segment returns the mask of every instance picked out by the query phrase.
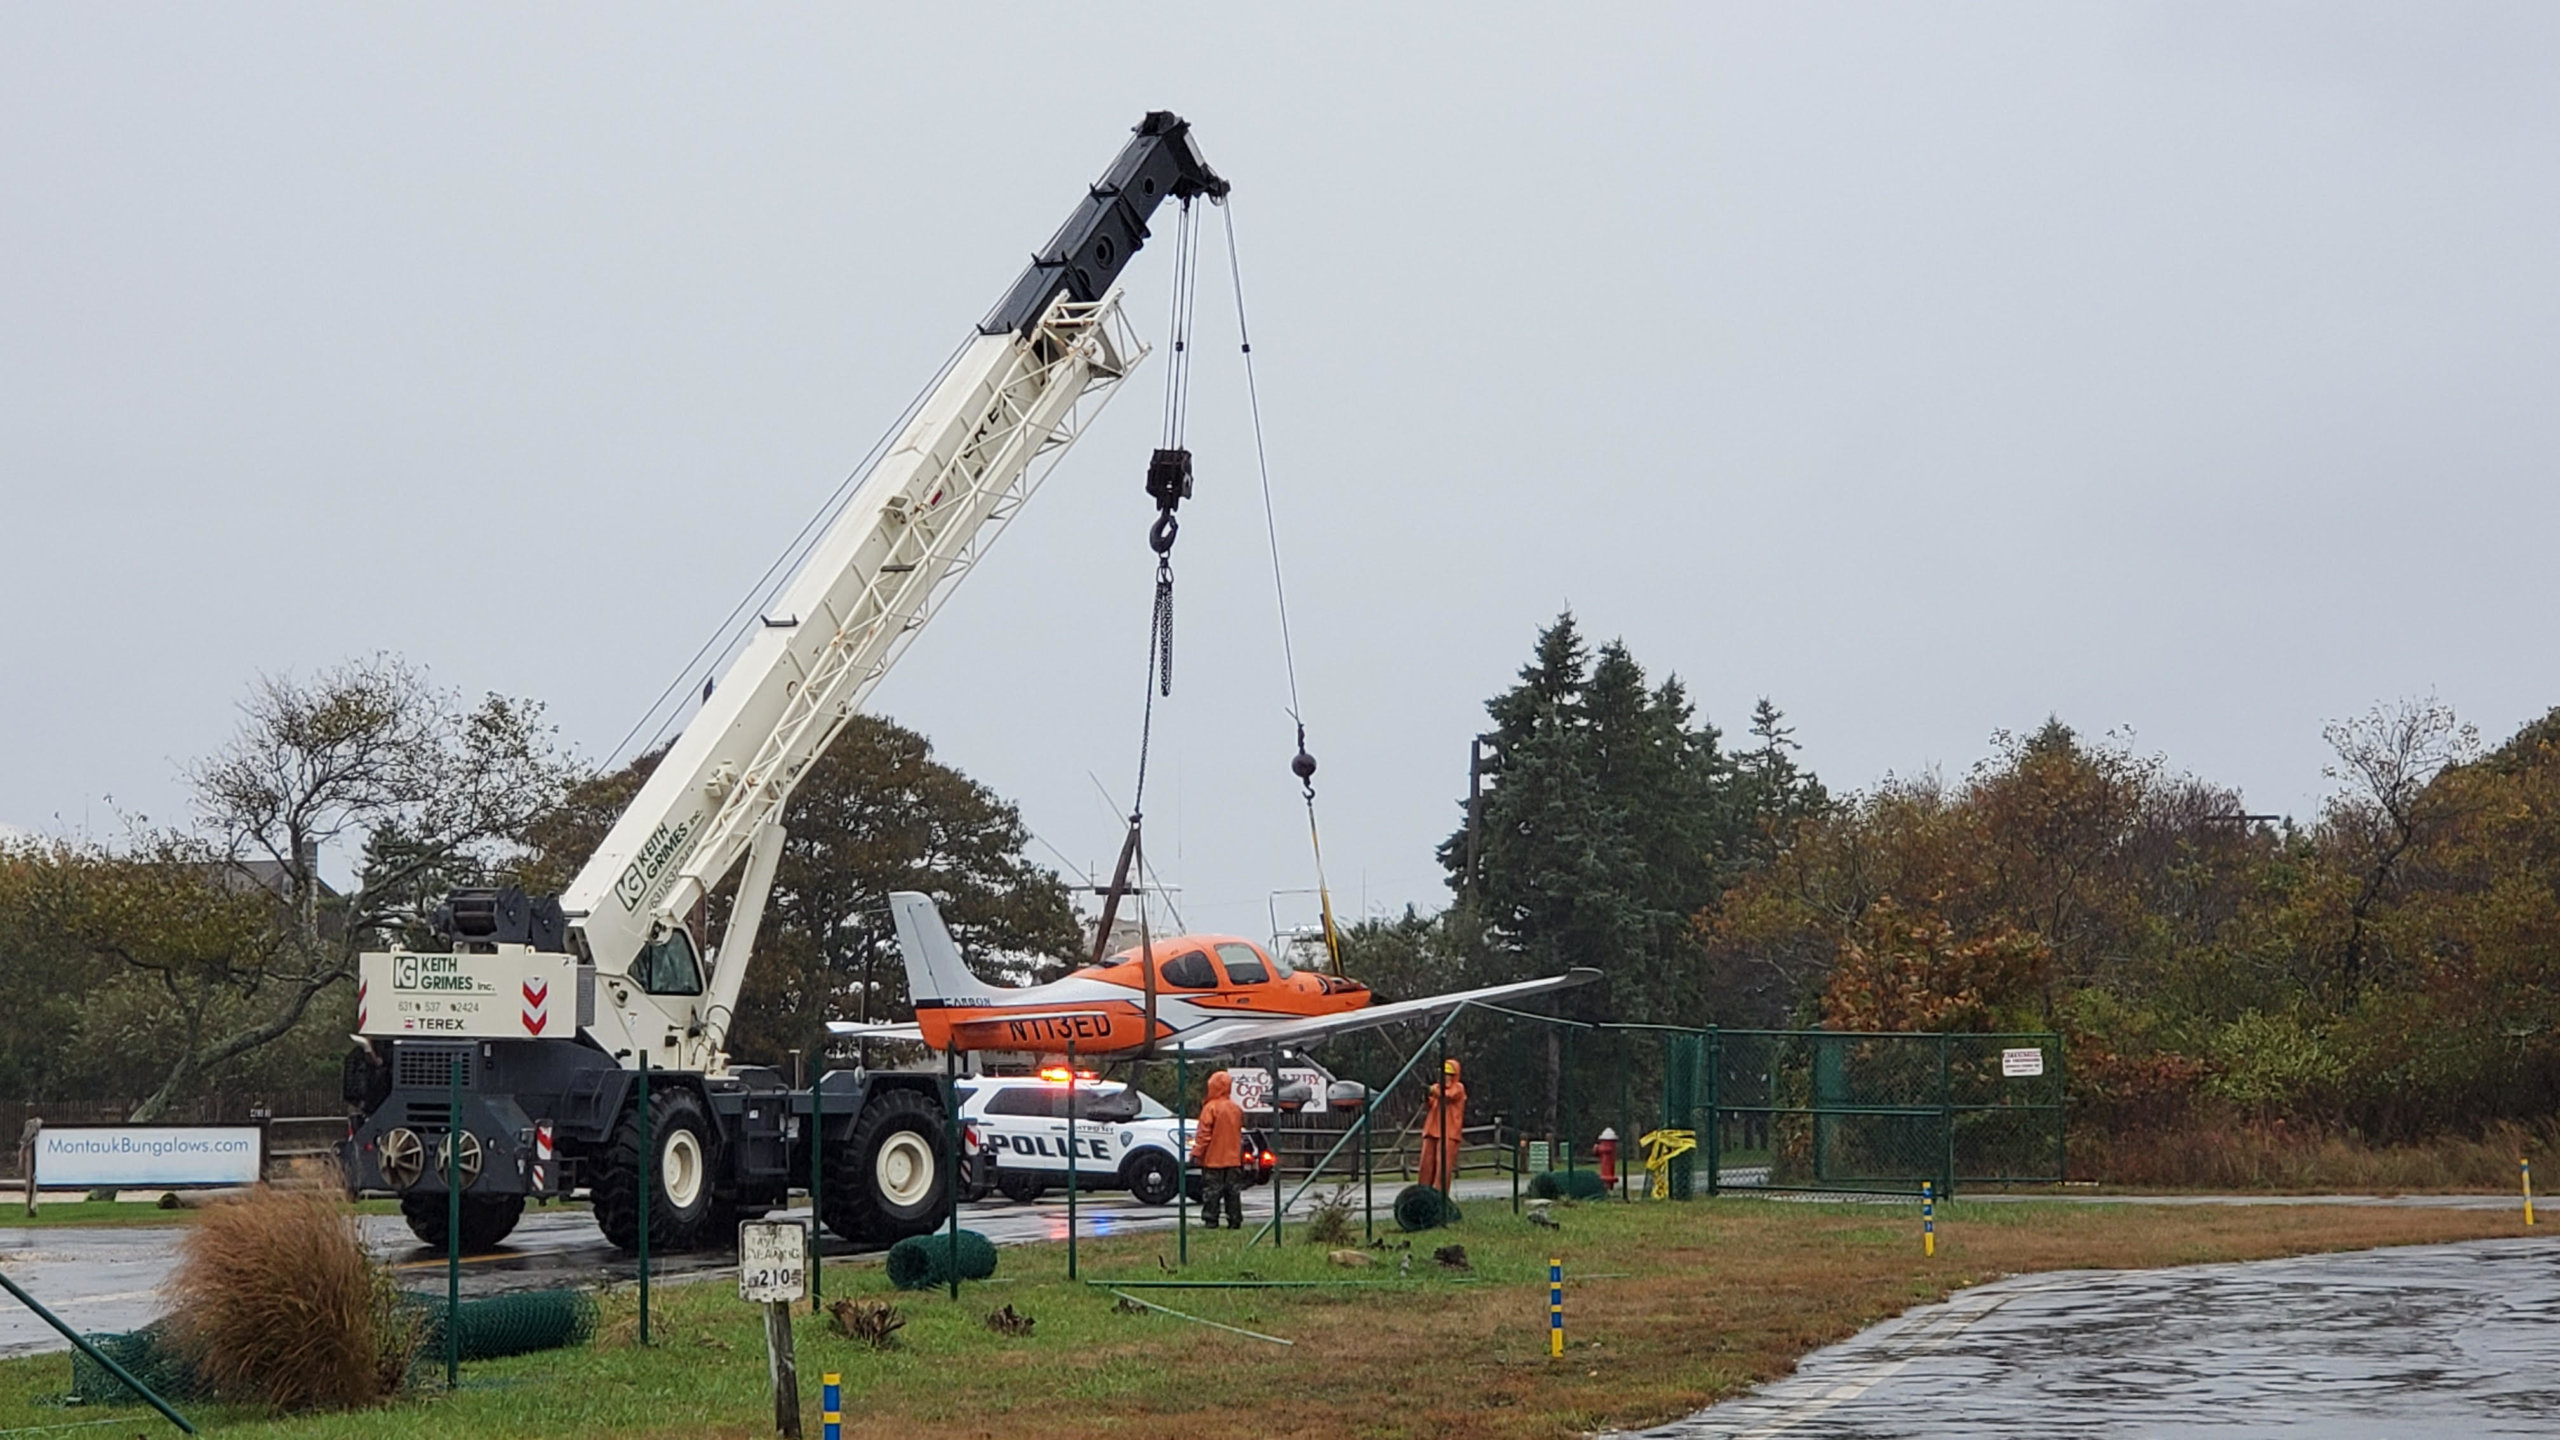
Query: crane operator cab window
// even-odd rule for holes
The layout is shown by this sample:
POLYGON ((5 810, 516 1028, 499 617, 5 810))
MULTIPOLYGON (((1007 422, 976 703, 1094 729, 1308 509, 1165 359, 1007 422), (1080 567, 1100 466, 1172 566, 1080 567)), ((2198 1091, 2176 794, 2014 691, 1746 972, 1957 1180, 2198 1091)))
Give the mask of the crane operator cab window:
POLYGON ((689 934, 683 927, 674 927, 645 945, 633 961, 628 974, 645 992, 656 995, 700 995, 703 989, 703 977, 689 934))
POLYGON ((1244 943, 1231 942, 1217 945, 1219 957, 1223 963, 1230 983, 1237 985, 1255 985, 1267 983, 1272 978, 1272 970, 1267 968, 1262 954, 1252 946, 1244 943))
POLYGON ((1191 951, 1163 963, 1160 973, 1163 984, 1171 988, 1209 990, 1219 987, 1218 977, 1205 952, 1191 951))

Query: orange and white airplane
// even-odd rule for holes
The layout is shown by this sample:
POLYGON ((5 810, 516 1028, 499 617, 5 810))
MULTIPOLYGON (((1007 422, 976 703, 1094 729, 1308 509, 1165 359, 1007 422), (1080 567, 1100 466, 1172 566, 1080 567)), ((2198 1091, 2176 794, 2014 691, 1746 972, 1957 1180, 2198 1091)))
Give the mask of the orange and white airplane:
POLYGON ((1598 970, 1579 968, 1558 976, 1384 1004, 1358 982, 1293 969, 1250 940, 1228 935, 1192 934, 1152 941, 1153 983, 1145 957, 1135 948, 1053 982, 1023 987, 992 986, 971 973, 931 898, 917 892, 893 893, 891 908, 917 1018, 913 1023, 875 1024, 831 1023, 835 1037, 918 1039, 935 1049, 1020 1051, 1102 1058, 1151 1048, 1210 1055, 1309 1044, 1328 1036, 1409 1020, 1434 1018, 1465 1005, 1495 1003, 1578 986, 1600 978, 1598 970))

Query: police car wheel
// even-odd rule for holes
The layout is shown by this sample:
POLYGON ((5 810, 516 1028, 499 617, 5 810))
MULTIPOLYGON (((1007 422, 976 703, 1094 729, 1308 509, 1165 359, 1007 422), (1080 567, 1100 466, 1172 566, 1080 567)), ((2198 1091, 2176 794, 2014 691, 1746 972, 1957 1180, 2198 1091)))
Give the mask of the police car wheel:
POLYGON ((1036 1202, 1045 1192, 1048 1186, 1037 1174, 1020 1171, 1004 1171, 999 1174, 996 1187, 1007 1199, 1024 1204, 1036 1202))
POLYGON ((1160 1151, 1149 1150, 1132 1157, 1125 1170, 1126 1186, 1139 1203, 1151 1206, 1169 1205, 1177 1198, 1179 1178, 1172 1158, 1160 1151))

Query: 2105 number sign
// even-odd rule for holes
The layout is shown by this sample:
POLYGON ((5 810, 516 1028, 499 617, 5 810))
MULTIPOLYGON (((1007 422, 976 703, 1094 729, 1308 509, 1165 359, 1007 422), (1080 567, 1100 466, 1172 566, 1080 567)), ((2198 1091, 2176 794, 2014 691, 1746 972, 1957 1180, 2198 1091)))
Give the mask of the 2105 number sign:
POLYGON ((795 1302, 805 1297, 807 1231, 800 1221, 754 1220, 739 1224, 739 1298, 750 1303, 795 1302))

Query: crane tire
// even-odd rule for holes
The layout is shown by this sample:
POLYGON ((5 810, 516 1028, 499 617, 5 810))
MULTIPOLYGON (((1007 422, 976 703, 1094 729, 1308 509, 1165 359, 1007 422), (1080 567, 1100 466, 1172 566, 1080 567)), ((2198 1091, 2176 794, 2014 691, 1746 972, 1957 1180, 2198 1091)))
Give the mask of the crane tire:
MULTIPOLYGON (((523 1215, 525 1203, 523 1196, 487 1197, 464 1196, 461 1203, 461 1247, 465 1254, 479 1254, 494 1249, 510 1234, 523 1215)), ((440 1251, 447 1248, 448 1222, 448 1197, 441 1193, 403 1195, 400 1203, 403 1218, 421 1244, 440 1251)))
POLYGON ((857 1244, 883 1245, 937 1228, 949 1214, 952 1190, 945 1158, 946 1135, 942 1107, 924 1095, 905 1088, 883 1088, 872 1093, 845 1142, 828 1146, 824 1159, 826 1228, 857 1244))
MULTIPOLYGON (((649 1239, 653 1250, 672 1253, 700 1248, 710 1240, 715 1209, 716 1149, 710 1116, 698 1094, 670 1085, 650 1095, 650 1141, 659 1162, 651 1169, 652 1191, 649 1204, 649 1239)), ((626 1253, 638 1249, 641 1154, 637 1106, 624 1113, 604 1152, 599 1175, 591 1190, 594 1214, 605 1239, 626 1253)))

